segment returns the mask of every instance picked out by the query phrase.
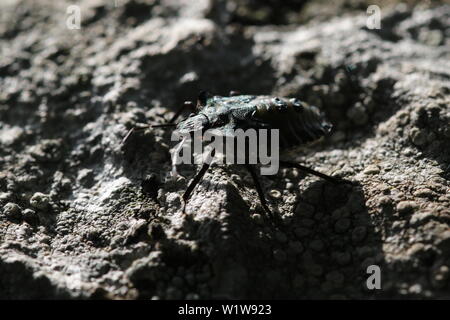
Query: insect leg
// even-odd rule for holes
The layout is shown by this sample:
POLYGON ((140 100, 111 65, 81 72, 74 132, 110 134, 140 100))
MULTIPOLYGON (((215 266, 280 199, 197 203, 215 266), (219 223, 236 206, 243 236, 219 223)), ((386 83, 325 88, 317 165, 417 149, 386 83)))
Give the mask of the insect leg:
POLYGON ((204 163, 201 169, 190 183, 183 195, 183 199, 184 203, 183 208, 183 214, 185 211, 186 204, 192 192, 197 185, 202 179, 204 175, 210 166, 210 164, 208 163, 204 163))
POLYGON ((262 187, 261 186, 257 175, 255 171, 253 166, 249 164, 245 164, 246 169, 247 169, 252 177, 253 180, 259 197, 262 205, 269 217, 273 219, 273 215, 269 208, 268 208, 267 204, 262 187))
POLYGON ((345 183, 352 184, 351 182, 340 178, 330 176, 319 172, 307 167, 294 162, 284 161, 280 161, 280 165, 284 167, 292 168, 296 168, 309 174, 311 174, 319 177, 325 180, 336 184, 345 183))

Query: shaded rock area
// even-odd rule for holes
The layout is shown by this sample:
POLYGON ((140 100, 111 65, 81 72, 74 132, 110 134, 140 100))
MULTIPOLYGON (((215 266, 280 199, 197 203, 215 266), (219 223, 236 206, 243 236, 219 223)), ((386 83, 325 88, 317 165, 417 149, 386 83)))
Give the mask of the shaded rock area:
MULTIPOLYGON (((381 7, 381 29, 367 29, 366 1, 288 1, 284 8, 269 0, 254 9, 255 1, 115 1, 82 1, 1 1, 0 14, 0 298, 143 299, 270 298, 450 298, 449 274, 450 260, 450 5, 439 2, 378 2, 381 7), (165 182, 164 177, 170 170, 170 131, 157 128, 133 135, 125 146, 119 145, 127 130, 138 123, 165 123, 185 100, 193 100, 202 88, 223 96, 233 89, 245 94, 266 94, 297 97, 321 108, 334 125, 334 134, 322 143, 298 152, 295 159, 320 171, 355 181, 355 186, 334 185, 294 170, 283 170, 277 175, 260 178, 271 207, 283 222, 277 228, 266 220, 250 176, 240 166, 212 167, 187 204, 187 215, 182 215, 180 197, 189 179, 165 182), (76 4, 81 10, 81 30, 67 28, 67 6, 76 4), (381 290, 368 290, 366 284, 370 264, 381 268, 381 290)), ((188 179, 195 173, 195 166, 182 166, 181 171, 188 179)))

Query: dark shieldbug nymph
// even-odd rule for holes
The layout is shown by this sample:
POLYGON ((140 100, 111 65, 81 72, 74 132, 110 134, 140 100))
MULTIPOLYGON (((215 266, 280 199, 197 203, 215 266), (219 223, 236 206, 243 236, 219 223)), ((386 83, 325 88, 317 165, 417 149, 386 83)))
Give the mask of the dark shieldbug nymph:
MULTIPOLYGON (((147 126, 149 127, 172 126, 181 134, 191 134, 196 131, 204 131, 212 129, 221 132, 225 137, 230 132, 240 129, 279 129, 279 147, 283 154, 297 147, 317 141, 329 133, 332 127, 318 108, 309 105, 295 98, 284 98, 269 96, 243 95, 233 95, 229 97, 219 96, 213 96, 204 91, 199 94, 196 106, 196 112, 185 119, 175 124, 176 118, 181 114, 181 110, 165 125, 147 126)), ((329 176, 294 162, 279 160, 279 166, 289 168, 296 168, 305 172, 335 183, 348 182, 339 178, 329 176)), ((251 175, 263 207, 267 214, 272 215, 268 207, 253 163, 243 163, 251 175)), ((183 195, 184 205, 186 204, 193 190, 202 179, 211 163, 203 163, 200 170, 189 184, 183 195)), ((186 102, 184 106, 193 106, 193 103, 186 102)), ((124 140, 126 140, 133 130, 132 128, 124 140)))

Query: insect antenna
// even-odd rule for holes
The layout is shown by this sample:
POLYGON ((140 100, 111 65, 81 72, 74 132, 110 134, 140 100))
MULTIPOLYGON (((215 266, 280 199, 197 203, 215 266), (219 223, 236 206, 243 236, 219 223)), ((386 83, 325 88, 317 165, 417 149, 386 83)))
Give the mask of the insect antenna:
POLYGON ((150 127, 151 126, 147 126, 143 127, 133 127, 130 129, 122 140, 120 144, 120 145, 124 145, 129 138, 134 132, 144 130, 150 127))
POLYGON ((182 107, 178 109, 174 116, 168 121, 168 123, 156 125, 149 125, 131 128, 125 136, 122 141, 121 144, 122 145, 126 142, 133 133, 150 128, 159 128, 174 127, 178 124, 174 122, 178 119, 178 118, 183 112, 186 108, 190 108, 194 109, 195 105, 190 101, 185 101, 182 107))
POLYGON ((170 127, 174 127, 178 124, 170 123, 166 123, 168 124, 150 125, 135 127, 131 128, 122 140, 120 144, 121 145, 125 144, 126 142, 133 133, 140 131, 145 130, 149 128, 161 128, 170 127))
POLYGON ((167 123, 167 124, 151 125, 147 127, 158 128, 174 127, 178 126, 177 125, 176 123, 167 123))

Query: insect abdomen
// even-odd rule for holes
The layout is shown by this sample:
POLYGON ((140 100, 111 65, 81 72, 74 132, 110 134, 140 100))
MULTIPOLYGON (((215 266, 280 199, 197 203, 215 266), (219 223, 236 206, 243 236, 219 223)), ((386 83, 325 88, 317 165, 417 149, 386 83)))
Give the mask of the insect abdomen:
POLYGON ((301 145, 316 141, 329 133, 332 127, 330 123, 327 122, 325 118, 316 107, 308 105, 295 98, 291 99, 273 98, 266 97, 257 101, 255 115, 259 119, 269 124, 273 128, 280 129, 280 142, 282 147, 288 147, 301 145))

